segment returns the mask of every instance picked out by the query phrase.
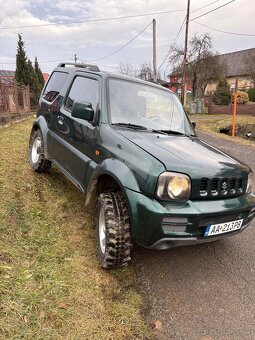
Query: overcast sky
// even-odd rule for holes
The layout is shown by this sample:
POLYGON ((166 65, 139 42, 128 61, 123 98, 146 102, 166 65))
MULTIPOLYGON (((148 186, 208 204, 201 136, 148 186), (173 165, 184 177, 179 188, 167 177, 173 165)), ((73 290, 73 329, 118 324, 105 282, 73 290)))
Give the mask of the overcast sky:
MULTIPOLYGON (((186 15, 187 0, 79 0, 75 1, 59 0, 0 0, 0 69, 15 70, 15 63, 18 33, 21 33, 25 43, 27 56, 33 61, 36 55, 43 72, 50 72, 56 66, 59 61, 73 61, 75 53, 78 60, 98 64, 103 70, 114 71, 121 62, 133 64, 137 68, 144 62, 152 62, 152 19, 156 18, 157 32, 157 66, 159 67, 167 55, 170 46, 174 41, 186 15), (140 35, 124 48, 108 57, 108 55, 120 48, 138 35, 147 25, 148 27, 140 35), (116 19, 96 21, 94 20, 114 18, 116 19), (126 16, 133 16, 128 18, 122 18, 126 16), (20 27, 22 26, 35 26, 33 27, 20 27)), ((195 33, 209 32, 213 40, 214 49, 220 53, 226 53, 255 47, 255 2, 250 0, 236 0, 226 6, 205 15, 190 22, 189 29, 189 38, 195 33), (249 34, 254 36, 234 35, 218 32, 212 29, 241 34, 249 34)), ((231 0, 191 0, 191 20, 199 16, 231 1, 231 0)), ((170 67, 166 62, 160 69, 163 75, 169 73, 170 67)), ((184 45, 184 28, 176 42, 180 45, 184 45)))

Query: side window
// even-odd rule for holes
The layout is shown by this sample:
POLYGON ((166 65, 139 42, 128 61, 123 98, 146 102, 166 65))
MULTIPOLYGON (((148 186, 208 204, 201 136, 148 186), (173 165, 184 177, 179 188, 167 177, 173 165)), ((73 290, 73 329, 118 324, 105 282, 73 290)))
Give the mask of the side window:
POLYGON ((68 73, 60 72, 53 72, 45 89, 43 95, 43 99, 44 99, 50 102, 53 102, 56 98, 60 92, 64 85, 68 75, 68 73))
POLYGON ((68 111, 71 111, 74 103, 76 101, 83 101, 91 103, 94 111, 96 110, 99 99, 99 88, 98 81, 94 79, 77 76, 74 80, 74 81, 69 92, 66 102, 65 107, 68 111))

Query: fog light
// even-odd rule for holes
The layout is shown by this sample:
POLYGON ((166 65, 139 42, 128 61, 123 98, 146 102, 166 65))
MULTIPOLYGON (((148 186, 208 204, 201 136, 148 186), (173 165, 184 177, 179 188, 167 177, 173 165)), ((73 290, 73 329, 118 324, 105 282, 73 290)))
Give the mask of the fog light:
POLYGON ((185 232, 187 227, 188 221, 188 219, 184 217, 185 218, 171 217, 164 217, 162 220, 162 228, 165 234, 166 233, 181 233, 185 232))

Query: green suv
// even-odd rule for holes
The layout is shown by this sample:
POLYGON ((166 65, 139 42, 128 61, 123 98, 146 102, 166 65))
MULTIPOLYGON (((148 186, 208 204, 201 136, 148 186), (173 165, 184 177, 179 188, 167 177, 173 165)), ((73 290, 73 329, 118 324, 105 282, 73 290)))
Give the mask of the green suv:
POLYGON ((170 91, 156 84, 124 76, 101 71, 94 65, 61 63, 55 68, 42 92, 36 119, 33 124, 30 138, 29 161, 33 170, 38 172, 47 171, 53 162, 84 194, 87 209, 96 208, 98 255, 103 268, 124 267, 130 260, 131 247, 134 242, 147 248, 162 249, 215 240, 227 235, 233 235, 243 230, 248 226, 255 215, 255 196, 251 191, 252 172, 248 166, 215 149, 198 138, 176 95, 170 91))

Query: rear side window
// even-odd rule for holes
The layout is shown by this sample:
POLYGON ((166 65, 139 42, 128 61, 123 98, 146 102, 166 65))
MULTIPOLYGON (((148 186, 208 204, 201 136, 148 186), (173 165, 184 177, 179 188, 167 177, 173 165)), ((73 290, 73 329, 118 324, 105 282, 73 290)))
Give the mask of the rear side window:
POLYGON ((74 80, 69 93, 66 101, 65 108, 69 111, 71 111, 74 103, 76 101, 84 101, 92 104, 92 107, 94 111, 96 111, 99 99, 99 86, 98 81, 94 79, 77 76, 74 80))
POLYGON ((68 75, 68 73, 60 72, 53 72, 45 89, 43 95, 43 99, 44 99, 50 102, 53 102, 56 98, 60 92, 64 85, 68 75))

